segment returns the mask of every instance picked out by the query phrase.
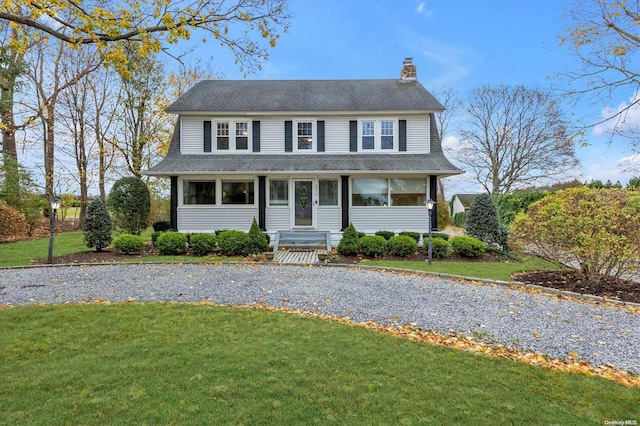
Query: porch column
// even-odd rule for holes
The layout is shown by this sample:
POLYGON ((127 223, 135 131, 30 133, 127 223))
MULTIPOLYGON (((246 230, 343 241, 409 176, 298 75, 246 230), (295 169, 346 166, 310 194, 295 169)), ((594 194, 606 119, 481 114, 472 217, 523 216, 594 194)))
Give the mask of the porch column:
POLYGON ((350 223, 349 212, 349 175, 341 175, 341 192, 342 214, 342 227, 341 231, 343 231, 348 227, 350 223))
POLYGON ((429 175, 429 186, 430 184, 429 193, 431 199, 436 202, 434 205, 431 218, 431 229, 437 231, 438 229, 438 206, 437 202, 438 198, 437 189, 437 175, 429 175))
POLYGON ((178 176, 170 176, 170 229, 177 230, 177 217, 178 195, 178 176))
POLYGON ((258 176, 258 205, 259 209, 258 226, 262 231, 266 231, 266 176, 258 176))

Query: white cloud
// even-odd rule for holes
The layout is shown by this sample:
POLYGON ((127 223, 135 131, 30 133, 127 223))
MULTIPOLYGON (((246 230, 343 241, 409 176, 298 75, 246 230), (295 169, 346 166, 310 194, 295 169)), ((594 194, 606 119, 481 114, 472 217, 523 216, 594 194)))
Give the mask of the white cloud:
POLYGON ((621 102, 615 107, 605 105, 602 109, 600 114, 601 124, 596 125, 593 129, 593 134, 596 136, 610 135, 614 130, 619 133, 637 132, 640 128, 640 92, 636 92, 626 101, 621 102))
POLYGON ((631 173, 640 171, 640 153, 636 153, 638 154, 634 154, 620 158, 618 161, 618 166, 622 169, 626 171, 631 173))
POLYGON ((423 15, 428 18, 431 18, 433 15, 433 9, 427 9, 426 6, 426 2, 419 2, 417 7, 416 10, 417 13, 423 15))

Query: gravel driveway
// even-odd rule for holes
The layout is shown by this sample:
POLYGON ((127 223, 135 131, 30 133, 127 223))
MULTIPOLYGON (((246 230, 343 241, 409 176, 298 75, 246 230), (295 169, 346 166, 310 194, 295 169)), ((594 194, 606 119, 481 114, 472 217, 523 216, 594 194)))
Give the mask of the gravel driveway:
POLYGON ((113 301, 208 301, 226 305, 263 303, 270 306, 295 308, 327 314, 348 317, 355 321, 375 321, 381 323, 414 323, 423 328, 443 332, 453 331, 562 358, 573 352, 595 365, 610 364, 623 370, 640 374, 640 313, 621 308, 563 299, 502 286, 467 283, 436 277, 395 273, 346 267, 281 266, 264 264, 200 265, 143 264, 139 265, 100 265, 80 267, 29 268, 0 270, 0 303, 16 305, 88 301, 103 299, 113 301))

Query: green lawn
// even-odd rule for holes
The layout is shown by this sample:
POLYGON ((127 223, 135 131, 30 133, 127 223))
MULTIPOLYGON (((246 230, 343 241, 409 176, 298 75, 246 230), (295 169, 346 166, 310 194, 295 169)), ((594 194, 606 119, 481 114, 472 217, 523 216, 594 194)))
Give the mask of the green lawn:
POLYGON ((407 269, 457 275, 468 277, 506 281, 509 281, 511 275, 517 272, 536 270, 558 270, 558 265, 532 256, 527 256, 521 261, 486 262, 476 261, 464 262, 452 261, 434 260, 430 266, 428 262, 418 261, 371 260, 360 263, 364 265, 407 269))
MULTIPOLYGON (((0 267, 7 266, 19 266, 28 265, 30 260, 43 259, 48 258, 49 238, 0 244, 0 267)), ((88 250, 84 244, 83 239, 83 235, 80 230, 75 232, 66 232, 55 236, 53 256, 85 251, 88 250)))
POLYGON ((558 424, 603 425, 605 420, 640 419, 640 390, 598 378, 545 370, 516 362, 467 353, 403 339, 362 328, 331 321, 266 311, 178 304, 121 304, 113 305, 80 305, 8 308, 0 310, 0 424, 355 424, 558 424))

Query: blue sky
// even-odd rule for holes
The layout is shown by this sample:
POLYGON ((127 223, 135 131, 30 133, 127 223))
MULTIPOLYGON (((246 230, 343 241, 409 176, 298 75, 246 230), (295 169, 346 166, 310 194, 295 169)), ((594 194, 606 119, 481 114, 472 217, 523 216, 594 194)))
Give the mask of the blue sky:
MULTIPOLYGON (((469 90, 484 84, 523 84, 529 87, 547 88, 561 83, 555 76, 563 70, 578 66, 577 62, 559 42, 559 37, 568 25, 562 11, 571 2, 552 0, 445 0, 290 0, 290 11, 294 14, 289 32, 282 35, 262 70, 246 77, 252 79, 327 79, 398 78, 404 57, 413 57, 419 80, 427 89, 436 91, 452 87, 462 96, 469 90)), ((620 159, 630 154, 624 142, 609 145, 607 136, 590 133, 587 137, 590 146, 577 150, 583 164, 575 175, 582 180, 600 179, 626 182, 633 173, 622 173, 617 164, 620 159)), ((213 69, 228 79, 242 79, 243 75, 228 52, 213 47, 212 43, 197 49, 196 54, 213 59, 213 69)), ((603 100, 574 108, 567 107, 567 115, 574 113, 578 116, 594 118, 599 116, 605 104, 617 105, 631 97, 631 92, 627 99, 603 100)), ((454 147, 457 135, 452 127, 447 143, 454 147)))

